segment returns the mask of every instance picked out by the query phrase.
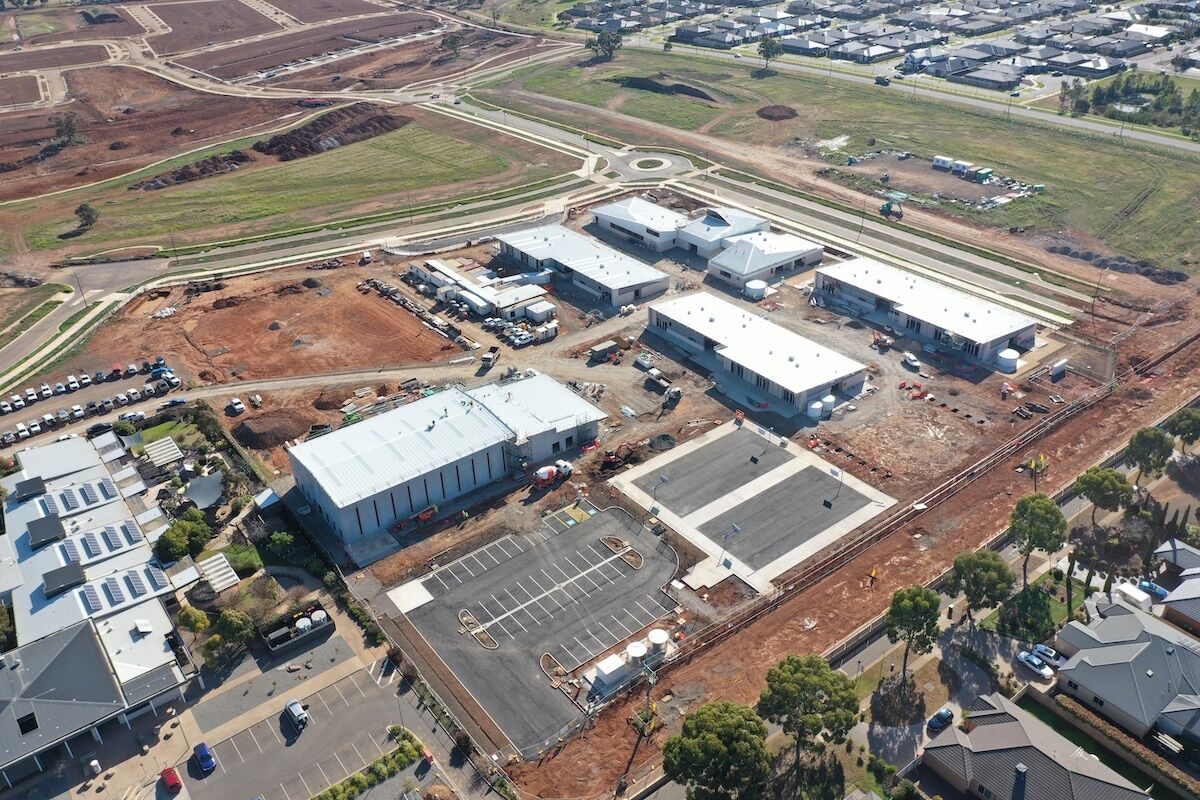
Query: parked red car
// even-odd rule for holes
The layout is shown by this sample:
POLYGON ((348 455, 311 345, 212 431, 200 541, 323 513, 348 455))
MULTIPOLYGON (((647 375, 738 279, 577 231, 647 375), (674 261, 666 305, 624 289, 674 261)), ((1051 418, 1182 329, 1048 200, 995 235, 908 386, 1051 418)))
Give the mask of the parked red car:
POLYGON ((179 773, 175 767, 168 767, 161 772, 160 776, 167 791, 170 795, 178 794, 181 790, 183 785, 179 773))

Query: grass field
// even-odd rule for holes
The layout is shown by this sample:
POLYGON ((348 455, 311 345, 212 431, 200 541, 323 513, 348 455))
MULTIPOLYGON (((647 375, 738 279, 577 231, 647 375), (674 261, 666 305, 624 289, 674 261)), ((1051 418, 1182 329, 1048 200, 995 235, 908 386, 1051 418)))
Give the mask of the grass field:
POLYGON ((24 39, 31 39, 35 37, 52 34, 64 30, 66 26, 61 17, 49 14, 30 13, 32 14, 23 14, 19 16, 20 31, 24 39))
POLYGON ((43 284, 36 287, 29 288, 4 290, 0 296, 0 331, 4 331, 57 292, 64 290, 61 284, 43 284))
POLYGON ((1047 185, 1047 193, 991 211, 967 214, 981 223, 1004 227, 1015 225, 1054 231, 1066 230, 1105 240, 1115 251, 1168 268, 1192 269, 1200 263, 1200 227, 1194 223, 1200 211, 1200 157, 1097 134, 1078 133, 891 91, 798 73, 764 75, 752 65, 731 64, 679 53, 624 52, 613 62, 590 67, 533 67, 511 76, 510 81, 477 93, 484 100, 634 143, 664 143, 666 136, 651 131, 635 132, 607 112, 583 121, 578 113, 551 108, 534 99, 514 98, 507 89, 516 88, 597 107, 619 105, 619 112, 681 130, 691 129, 711 110, 708 104, 682 96, 621 87, 610 79, 642 77, 685 83, 715 96, 727 112, 707 133, 736 141, 774 147, 846 137, 837 159, 870 149, 895 148, 927 157, 941 153, 993 167, 997 173, 1047 185), (754 112, 765 104, 789 105, 798 112, 794 119, 774 123, 760 118, 754 112))
POLYGON ((17 323, 0 334, 0 348, 5 347, 14 341, 25 332, 47 316, 59 306, 63 304, 63 300, 47 300, 25 316, 17 323))
MULTIPOLYGON (((44 201, 33 201, 33 206, 52 201, 60 211, 55 217, 25 230, 26 243, 34 250, 56 248, 68 243, 148 243, 171 232, 186 242, 188 232, 233 230, 243 235, 285 230, 307 223, 330 221, 361 211, 381 210, 419 200, 421 191, 444 186, 451 198, 457 183, 462 194, 472 194, 467 183, 496 176, 529 159, 509 138, 491 136, 486 142, 463 138, 414 123, 391 133, 304 159, 268 165, 153 192, 128 192, 129 178, 44 201), (64 241, 57 238, 76 224, 69 210, 85 200, 100 210, 101 220, 83 236, 64 241)), ((528 165, 512 182, 523 184, 563 172, 561 160, 547 154, 547 163, 528 165)), ((154 169, 158 173, 170 168, 167 164, 154 169)))
POLYGON ((499 4, 499 18, 520 25, 549 28, 553 28, 558 14, 570 8, 576 4, 577 0, 507 0, 499 4))

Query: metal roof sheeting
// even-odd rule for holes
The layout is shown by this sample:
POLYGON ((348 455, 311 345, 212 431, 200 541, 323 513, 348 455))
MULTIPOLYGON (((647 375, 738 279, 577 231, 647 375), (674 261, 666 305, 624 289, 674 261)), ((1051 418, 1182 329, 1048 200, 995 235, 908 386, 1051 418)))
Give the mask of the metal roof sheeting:
POLYGON ((522 439, 527 439, 547 431, 566 431, 584 424, 605 419, 607 414, 568 388, 546 375, 537 373, 519 380, 485 385, 467 392, 485 406, 522 439))
POLYGON ((144 450, 145 455, 155 467, 161 467, 183 459, 183 453, 171 437, 165 437, 145 445, 144 450))
POLYGON ((556 224, 502 234, 496 237, 500 242, 539 261, 551 260, 617 294, 628 288, 666 279, 667 275, 643 262, 577 232, 556 224))
POLYGON ((635 196, 594 208, 592 212, 599 219, 624 225, 639 225, 658 232, 674 232, 689 221, 686 216, 675 211, 647 201, 635 196))
POLYGON ((725 240, 726 249, 709 261, 710 265, 740 276, 753 275, 763 270, 790 263, 802 258, 806 259, 823 253, 823 246, 795 235, 759 231, 730 237, 725 240))

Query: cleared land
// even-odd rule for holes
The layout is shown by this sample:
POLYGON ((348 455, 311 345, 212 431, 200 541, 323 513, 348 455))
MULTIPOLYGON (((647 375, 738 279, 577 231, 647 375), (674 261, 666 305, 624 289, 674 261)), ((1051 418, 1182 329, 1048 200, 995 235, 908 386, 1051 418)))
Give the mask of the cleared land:
POLYGON ((104 62, 110 60, 107 48, 102 45, 81 45, 74 46, 27 50, 0 55, 0 72, 13 72, 54 68, 104 62))
POLYGON ((579 103, 608 111, 589 120, 590 130, 634 143, 681 144, 702 150, 722 140, 765 147, 767 156, 732 148, 720 153, 794 183, 831 193, 817 171, 832 162, 871 149, 907 150, 926 157, 944 153, 993 167, 997 173, 1047 185, 1047 193, 986 212, 974 212, 952 207, 941 211, 984 226, 1023 226, 1041 236, 1031 243, 1040 246, 1062 241, 1090 249, 1106 249, 1170 269, 1195 269, 1200 262, 1200 228, 1194 225, 1197 199, 1194 188, 1200 180, 1200 158, 1174 151, 1169 153, 1126 140, 1067 131, 876 88, 796 73, 764 75, 750 65, 718 64, 704 58, 638 52, 636 62, 625 56, 598 66, 531 68, 479 95, 487 101, 579 126, 579 103), (719 104, 682 94, 634 88, 631 80, 691 86, 713 97, 719 104), (794 119, 768 121, 754 113, 763 105, 787 105, 798 111, 794 119), (783 156, 794 166, 779 173, 771 156, 783 156), (691 130, 708 136, 699 139, 681 133, 691 130))
POLYGON ((385 40, 409 35, 436 26, 437 22, 434 18, 420 14, 400 14, 361 19, 310 28, 297 32, 205 53, 180 60, 184 66, 225 79, 235 78, 321 55, 377 43, 385 40))
MULTIPOLYGON (((42 44, 67 40, 76 41, 92 39, 121 39, 144 34, 144 28, 139 24, 122 8, 114 6, 98 6, 90 9, 94 14, 115 15, 119 19, 107 22, 88 23, 81 11, 65 9, 44 10, 33 13, 22 14, 17 17, 22 43, 27 44, 42 44)), ((0 44, 0 49, 14 46, 10 40, 0 44)))
POLYGON ((19 76, 10 78, 0 78, 0 105, 14 105, 32 102, 42 99, 36 76, 19 76))
POLYGON ((153 37, 147 40, 157 54, 166 55, 179 53, 210 44, 227 42, 279 30, 279 26, 271 20, 237 0, 202 0, 198 2, 160 4, 147 6, 153 13, 165 22, 172 30, 168 33, 153 37))
POLYGON ((191 91, 139 70, 113 66, 69 71, 65 76, 73 102, 69 108, 77 115, 79 132, 84 142, 63 149, 55 156, 34 162, 30 161, 54 135, 53 117, 57 108, 9 114, 0 128, 0 162, 21 164, 17 170, 0 172, 0 200, 11 200, 78 186, 136 170, 158 159, 213 142, 257 130, 262 131, 285 124, 289 116, 305 114, 290 101, 224 97, 191 91))
MULTIPOLYGON (((125 187, 134 180, 68 193, 30 208, 16 206, 0 214, 3 224, 22 230, 31 249, 69 248, 74 251, 95 251, 97 245, 115 242, 125 245, 168 243, 167 234, 173 234, 176 242, 207 241, 281 230, 365 214, 382 212, 435 199, 441 201, 526 184, 562 173, 577 166, 574 159, 462 122, 405 108, 405 113, 416 120, 400 130, 310 157, 282 163, 256 153, 256 161, 234 173, 151 192, 131 192, 125 187), (85 236, 60 242, 58 236, 74 227, 73 209, 84 200, 101 209, 101 220, 85 236)), ((214 151, 227 152, 232 146, 247 148, 258 137, 240 140, 214 151)))
POLYGON ((378 5, 360 0, 271 0, 270 4, 305 23, 365 14, 377 13, 385 8, 378 5))

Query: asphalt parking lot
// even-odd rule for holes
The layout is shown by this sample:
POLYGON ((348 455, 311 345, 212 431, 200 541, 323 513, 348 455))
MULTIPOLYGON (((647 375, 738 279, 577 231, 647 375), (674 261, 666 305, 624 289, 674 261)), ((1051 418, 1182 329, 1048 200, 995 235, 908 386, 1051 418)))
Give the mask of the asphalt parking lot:
POLYGON ((650 626, 677 606, 662 589, 673 577, 677 564, 676 554, 623 510, 609 509, 573 525, 544 525, 540 531, 524 536, 507 536, 435 571, 420 581, 430 599, 408 612, 409 618, 460 680, 518 747, 535 745, 554 735, 581 712, 571 701, 552 688, 539 663, 543 654, 553 655, 568 671, 612 649, 624 640, 650 626), (491 650, 471 635, 460 634, 462 613, 467 611, 494 642, 491 650), (607 537, 626 542, 642 559, 638 569, 626 561, 626 548, 613 549, 603 541, 607 537))
POLYGON ((311 716, 308 728, 298 732, 282 713, 287 696, 279 695, 280 713, 254 725, 219 743, 209 742, 217 756, 218 766, 211 774, 201 776, 192 758, 179 767, 192 798, 196 800, 247 800, 261 794, 264 800, 306 800, 374 761, 391 747, 386 727, 399 722, 398 699, 399 675, 385 660, 374 664, 370 670, 359 671, 302 700, 311 716))

